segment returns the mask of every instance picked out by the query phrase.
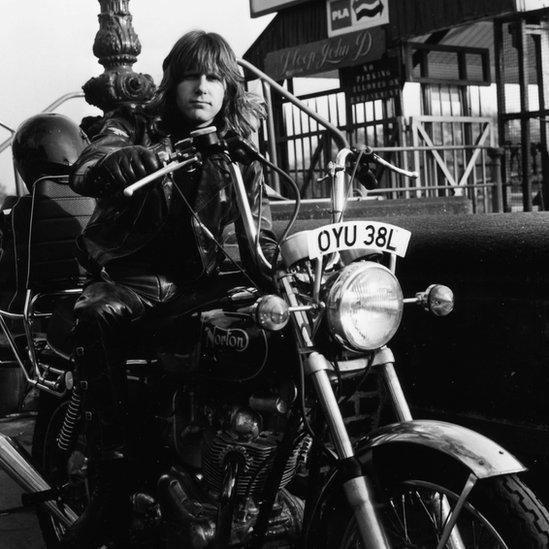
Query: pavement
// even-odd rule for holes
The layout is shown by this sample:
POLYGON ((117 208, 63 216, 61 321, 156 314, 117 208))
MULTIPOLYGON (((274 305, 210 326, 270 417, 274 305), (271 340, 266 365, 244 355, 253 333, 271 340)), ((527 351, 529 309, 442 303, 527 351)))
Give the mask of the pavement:
MULTIPOLYGON (((22 491, 14 481, 2 471, 0 473, 0 549, 44 549, 45 545, 42 540, 38 522, 32 509, 27 510, 13 514, 5 515, 1 514, 2 509, 20 506, 22 491)), ((26 449, 30 451, 34 425, 34 416, 10 416, 0 419, 0 433, 16 438, 26 449)))

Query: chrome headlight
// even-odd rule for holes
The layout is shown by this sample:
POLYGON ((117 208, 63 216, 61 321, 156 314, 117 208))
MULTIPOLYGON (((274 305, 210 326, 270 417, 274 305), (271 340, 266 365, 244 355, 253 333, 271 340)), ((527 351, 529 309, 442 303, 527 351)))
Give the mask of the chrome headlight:
POLYGON ((384 266, 371 262, 360 262, 349 265, 343 269, 329 291, 326 303, 328 325, 335 338, 346 347, 352 350, 362 351, 376 349, 388 342, 395 333, 401 321, 403 306, 403 297, 400 285, 393 273, 384 266))

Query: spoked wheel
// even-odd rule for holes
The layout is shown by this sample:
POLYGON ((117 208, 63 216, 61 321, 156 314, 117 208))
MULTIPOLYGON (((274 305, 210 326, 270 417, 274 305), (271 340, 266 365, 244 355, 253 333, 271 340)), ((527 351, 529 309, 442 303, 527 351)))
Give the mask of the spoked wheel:
MULTIPOLYGON (((415 549, 424 548, 435 548, 439 545, 449 520, 456 507, 459 496, 445 488, 435 484, 423 481, 410 480, 403 482, 389 499, 384 514, 385 527, 392 547, 415 549)), ((510 549, 498 531, 497 526, 491 523, 479 510, 469 503, 465 503, 459 513, 457 522, 449 540, 444 546, 454 549, 510 549)), ((355 520, 350 520, 341 543, 341 548, 363 548, 355 520)))
MULTIPOLYGON (((378 491, 382 494, 378 510, 392 549, 437 549, 441 547, 449 549, 545 549, 549 547, 549 514, 543 505, 515 474, 478 480, 469 493, 466 489, 469 473, 458 468, 423 463, 414 465, 408 461, 403 467, 393 461, 390 472, 380 474, 378 491), (455 528, 447 526, 455 519, 455 528), (447 531, 452 531, 449 537, 445 535, 447 531)), ((326 531, 324 547, 338 547, 342 549, 363 548, 357 524, 351 510, 343 498, 333 502, 334 517, 326 531)))

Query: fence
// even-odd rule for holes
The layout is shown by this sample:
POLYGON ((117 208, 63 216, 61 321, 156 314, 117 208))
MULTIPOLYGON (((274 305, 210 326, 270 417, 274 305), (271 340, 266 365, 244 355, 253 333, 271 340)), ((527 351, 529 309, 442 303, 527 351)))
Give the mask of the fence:
MULTIPOLYGON (((350 141, 358 146, 369 145, 391 162, 403 168, 417 172, 419 176, 416 180, 409 180, 379 167, 375 173, 381 187, 368 195, 383 198, 407 198, 467 196, 471 201, 473 211, 480 213, 503 211, 505 197, 500 175, 501 162, 500 151, 492 147, 495 141, 493 119, 486 117, 468 117, 418 116, 407 119, 395 116, 394 106, 391 100, 381 100, 359 105, 347 106, 343 90, 306 95, 299 98, 309 107, 321 113, 346 133, 350 141), (390 146, 401 142, 405 146, 390 146)), ((325 168, 338 152, 328 133, 291 103, 282 103, 281 110, 283 128, 279 130, 276 140, 279 162, 296 181, 301 190, 302 198, 323 198, 329 196, 329 183, 325 176, 325 168)), ((364 188, 357 184, 354 190, 356 194, 364 194, 364 188)))
POLYGON ((412 180, 380 168, 376 174, 381 187, 368 194, 392 199, 399 198, 419 198, 465 196, 471 201, 473 213, 503 212, 503 188, 500 176, 501 163, 499 150, 486 146, 419 146, 415 147, 379 147, 375 151, 395 164, 418 173, 418 179, 412 180), (442 164, 445 156, 454 159, 452 174, 446 164, 442 164), (442 170, 441 165, 447 166, 442 170))

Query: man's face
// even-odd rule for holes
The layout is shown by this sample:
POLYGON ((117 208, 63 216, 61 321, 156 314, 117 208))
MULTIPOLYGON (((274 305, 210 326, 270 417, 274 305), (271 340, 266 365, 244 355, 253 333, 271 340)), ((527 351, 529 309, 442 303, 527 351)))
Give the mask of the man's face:
POLYGON ((185 74, 181 82, 177 85, 176 92, 176 103, 180 111, 192 127, 196 128, 205 127, 211 124, 216 116, 221 110, 223 103, 225 91, 225 84, 223 80, 219 75, 211 73, 204 74, 197 71, 191 71, 185 74))

